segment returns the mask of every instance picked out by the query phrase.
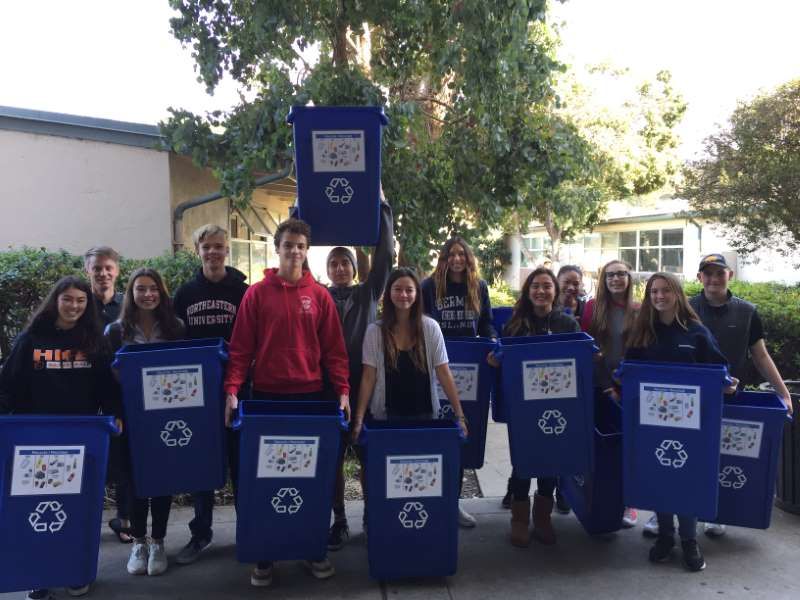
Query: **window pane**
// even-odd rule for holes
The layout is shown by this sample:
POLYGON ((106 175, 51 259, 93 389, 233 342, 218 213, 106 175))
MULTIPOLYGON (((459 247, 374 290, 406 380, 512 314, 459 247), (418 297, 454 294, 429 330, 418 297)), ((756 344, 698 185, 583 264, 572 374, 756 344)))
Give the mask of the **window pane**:
POLYGON ((676 248, 674 249, 662 249, 662 270, 667 272, 676 273, 683 273, 683 250, 676 248))
POLYGON ((602 246, 603 250, 610 249, 615 249, 619 247, 619 238, 620 234, 616 232, 601 233, 602 246))
POLYGON ((662 246, 678 246, 683 245, 683 229, 670 229, 666 230, 662 230, 662 246))
POLYGON ((260 281, 263 277, 263 272, 268 266, 267 261, 268 257, 267 252, 267 244, 254 243, 252 246, 252 268, 251 275, 248 281, 250 284, 260 281))
POLYGON ((648 231, 640 231, 640 247, 655 247, 659 246, 659 230, 650 230, 648 231))
POLYGON ((601 246, 601 238, 600 234, 588 234, 584 236, 584 247, 586 250, 595 249, 599 249, 601 246))
POLYGON ((630 232, 620 232, 619 237, 619 243, 620 247, 636 247, 636 231, 630 232))
POLYGON ((620 252, 617 249, 611 250, 604 248, 601 254, 600 265, 601 266, 611 261, 611 260, 615 260, 619 259, 620 252))
POLYGON ((230 257, 231 261, 231 266, 249 275, 250 273, 250 266, 249 243, 234 240, 230 242, 231 248, 231 253, 230 257))
POLYGON ((641 249, 639 252, 639 271, 644 272, 654 272, 659 271, 659 253, 658 249, 641 249))
POLYGON ((633 269, 637 271, 636 250, 632 249, 628 249, 624 250, 620 250, 619 256, 621 260, 623 260, 632 265, 633 269))
POLYGON ((530 249, 534 248, 533 247, 533 238, 529 238, 525 237, 527 238, 523 238, 523 243, 525 248, 530 249))

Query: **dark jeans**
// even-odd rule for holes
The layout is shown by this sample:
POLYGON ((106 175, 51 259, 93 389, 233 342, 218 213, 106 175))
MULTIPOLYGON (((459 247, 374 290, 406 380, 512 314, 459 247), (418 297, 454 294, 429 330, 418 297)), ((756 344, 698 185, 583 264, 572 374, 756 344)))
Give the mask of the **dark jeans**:
POLYGON ((151 537, 156 540, 162 540, 166 535, 167 527, 171 504, 172 500, 172 496, 160 496, 162 497, 144 498, 132 498, 131 526, 131 533, 137 539, 145 537, 147 532, 147 525, 148 509, 152 517, 151 532, 151 537))
MULTIPOLYGON (((512 473, 509 483, 509 487, 515 501, 523 501, 529 499, 530 491, 531 479, 519 477, 512 473)), ((537 479, 537 495, 552 498, 557 482, 557 478, 553 477, 541 477, 537 479)))
POLYGON ((132 500, 131 493, 131 486, 129 481, 120 481, 115 484, 115 497, 117 518, 124 520, 130 520, 131 516, 131 504, 132 500))
MULTIPOLYGON (((210 541, 213 537, 212 525, 214 504, 214 490, 208 491, 199 491, 192 493, 192 499, 195 517, 188 524, 192 537, 210 541)), ((232 429, 226 429, 226 438, 227 460, 234 497, 234 502, 237 496, 238 488, 239 448, 240 432, 232 429)))
MULTIPOLYGON (((695 517, 684 515, 678 515, 679 530, 679 534, 681 541, 692 540, 696 538, 696 530, 698 519, 695 517)), ((660 513, 656 513, 659 526, 659 536, 674 536, 675 531, 673 514, 669 513, 660 513)))

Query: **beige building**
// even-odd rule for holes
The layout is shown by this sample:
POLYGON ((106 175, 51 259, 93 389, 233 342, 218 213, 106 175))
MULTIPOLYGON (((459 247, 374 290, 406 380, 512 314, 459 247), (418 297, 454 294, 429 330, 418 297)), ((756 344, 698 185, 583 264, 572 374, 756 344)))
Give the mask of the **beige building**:
POLYGON ((260 280, 262 269, 276 263, 271 236, 279 222, 287 217, 295 197, 295 181, 289 177, 265 174, 257 180, 262 183, 255 192, 251 207, 239 211, 229 199, 218 196, 219 184, 208 169, 197 168, 189 158, 159 149, 161 138, 156 126, 5 107, 0 107, 0 181, 4 182, 0 198, 3 218, 0 222, 0 249, 30 246, 81 254, 91 245, 110 244, 126 257, 141 258, 156 256, 180 248, 192 249, 191 232, 203 223, 216 223, 231 233, 231 264, 246 273, 251 282, 260 280))

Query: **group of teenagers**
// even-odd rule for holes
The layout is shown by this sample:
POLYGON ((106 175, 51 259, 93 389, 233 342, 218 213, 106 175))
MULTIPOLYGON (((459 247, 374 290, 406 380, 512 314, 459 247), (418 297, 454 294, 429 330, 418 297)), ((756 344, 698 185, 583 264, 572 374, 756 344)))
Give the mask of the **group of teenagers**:
MULTIPOLYGON (((721 254, 704 256, 697 271, 704 291, 689 300, 673 273, 656 273, 648 279, 641 304, 634 301, 631 265, 615 259, 602 266, 595 298, 585 300, 582 293, 583 272, 577 266, 564 266, 557 273, 539 266, 526 277, 511 316, 500 333, 494 329, 488 289, 468 242, 455 236, 442 245, 433 274, 421 282, 414 268, 392 268, 395 242, 391 207, 381 201, 379 238, 366 279, 357 283, 358 263, 351 249, 336 246, 327 256, 328 288, 314 280, 306 260, 312 233, 306 223, 293 217, 281 223, 273 236, 280 266, 264 270, 264 279, 248 287, 244 274, 226 264, 230 248, 226 230, 206 224, 192 235, 202 266, 171 298, 161 275, 150 267, 133 271, 123 294, 115 290, 120 258, 111 247, 94 247, 85 254, 86 279, 72 276, 59 279, 19 335, 0 373, 0 414, 114 415, 123 434, 112 441, 109 477, 116 487, 117 515, 109 524, 121 542, 133 544, 126 568, 132 574, 160 575, 169 567, 164 545, 172 497, 138 498, 133 482, 120 388, 111 364, 114 352, 123 345, 216 337, 229 341, 229 357, 224 382, 225 422, 229 427, 241 399, 302 400, 326 398, 338 403, 351 423, 339 460, 328 549, 339 550, 350 536, 345 512, 343 461, 345 446, 357 440, 365 422, 374 419, 428 419, 440 417, 439 383, 465 436, 469 429, 448 364, 445 337, 478 336, 488 338, 546 335, 587 330, 600 348, 593 373, 597 393, 619 403, 621 390, 613 374, 622 359, 674 362, 726 364, 736 381, 727 392, 733 392, 750 359, 791 409, 790 395, 764 345, 762 324, 756 308, 727 290, 732 273, 721 254)), ((531 504, 530 480, 512 473, 503 506, 511 510, 511 544, 524 547, 534 538, 544 544, 555 544, 552 511, 570 512, 554 478, 540 478, 531 504)), ((173 560, 180 564, 193 563, 212 542, 213 490, 193 491, 194 518, 189 522, 190 539, 173 560)), ((654 563, 668 560, 675 545, 674 515, 658 513, 643 529, 657 539, 648 556, 654 563)), ((696 540, 697 518, 677 515, 684 565, 692 571, 704 569, 705 561, 696 540)), ((238 478, 238 434, 226 429, 230 473, 235 495, 238 478)), ((270 586, 274 565, 263 561, 254 566, 249 579, 254 586, 270 586)), ((335 574, 328 557, 305 563, 313 576, 322 580, 335 574)), ((475 527, 476 519, 459 506, 458 520, 461 527, 475 527)), ((638 519, 635 508, 626 508, 623 525, 633 527, 638 519)), ((73 597, 87 594, 88 584, 67 588, 73 597)), ((722 535, 723 526, 706 524, 707 535, 722 535)), ((32 590, 29 599, 48 598, 49 590, 32 590)), ((501 364, 492 352, 485 358, 493 367, 501 364)))

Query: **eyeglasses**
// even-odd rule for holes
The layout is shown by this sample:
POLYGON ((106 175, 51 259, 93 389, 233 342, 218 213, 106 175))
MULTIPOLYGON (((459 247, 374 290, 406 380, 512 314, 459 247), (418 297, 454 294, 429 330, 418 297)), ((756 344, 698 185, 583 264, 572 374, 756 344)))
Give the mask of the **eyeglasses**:
POLYGON ((625 278, 629 276, 629 272, 627 271, 617 271, 615 272, 606 272, 605 274, 605 278, 611 280, 609 279, 618 278, 625 278))

